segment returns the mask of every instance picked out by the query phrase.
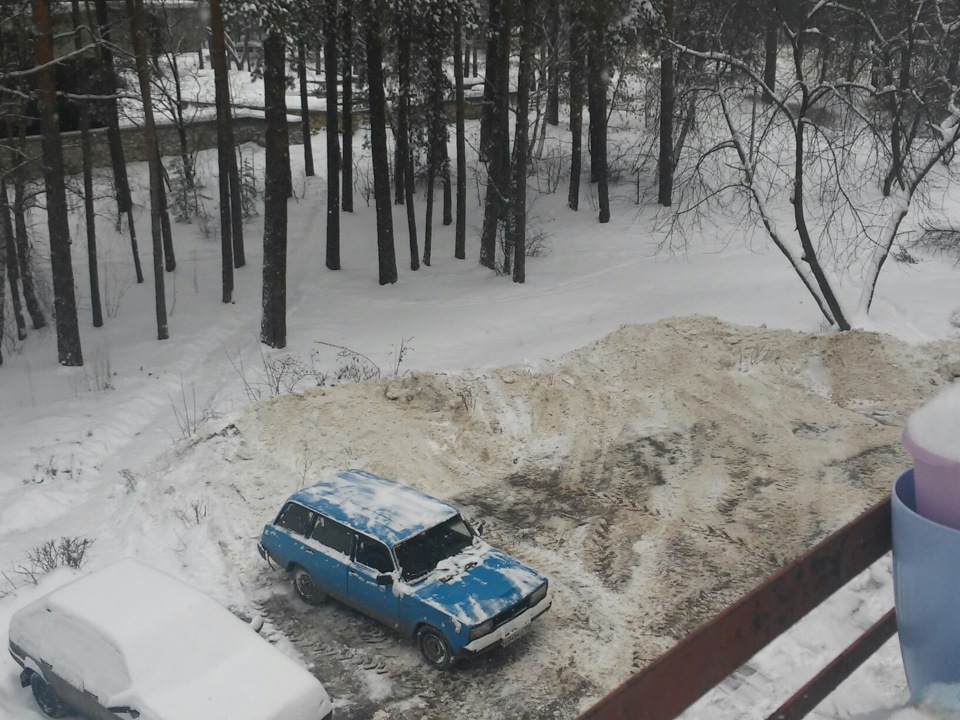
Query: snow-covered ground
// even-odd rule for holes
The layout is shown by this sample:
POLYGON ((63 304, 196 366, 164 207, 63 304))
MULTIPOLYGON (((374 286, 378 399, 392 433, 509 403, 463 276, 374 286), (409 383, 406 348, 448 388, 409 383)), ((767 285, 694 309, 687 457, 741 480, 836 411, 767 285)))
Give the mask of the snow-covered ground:
MULTIPOLYGON (((12 612, 37 594, 24 573, 32 547, 64 535, 91 538, 86 569, 132 555, 196 585, 235 610, 265 614, 267 635, 322 676, 343 717, 520 717, 571 717, 760 579, 881 497, 909 461, 898 442, 905 415, 957 374, 960 345, 948 318, 960 302, 957 269, 950 258, 921 256, 919 265, 887 263, 871 316, 859 324, 880 333, 825 334, 817 307, 776 250, 729 227, 703 227, 682 255, 658 254, 660 218, 631 202, 632 187, 615 187, 612 222, 597 224, 592 189, 585 184, 579 214, 565 208, 565 186, 532 202, 531 228, 545 233, 545 252, 530 259, 522 287, 477 266, 480 208, 471 185, 466 262, 453 259, 453 232, 435 214, 433 264, 409 271, 403 207, 394 208, 400 280, 390 287, 377 285, 375 215, 358 192, 356 214, 342 216, 342 271, 324 269, 325 179, 303 177, 301 148, 294 146, 288 281, 288 348, 275 352, 258 345, 262 217, 246 226, 247 266, 236 273, 236 302, 220 304, 218 239, 204 237, 197 224, 176 226, 177 271, 165 275, 171 339, 155 340, 152 276, 135 285, 127 241, 110 224, 111 203, 101 199, 98 221, 106 326, 91 328, 81 215, 74 218, 74 259, 86 366, 59 368, 53 331, 33 332, 24 343, 5 342, 0 380, 0 594, 0 644, 12 612), (489 540, 551 575, 557 603, 531 635, 505 652, 441 676, 422 667, 411 644, 338 605, 308 611, 255 553, 256 533, 289 493, 332 469, 365 466, 457 502, 471 515, 489 519, 489 540), (368 369, 379 366, 380 381, 332 388, 337 372, 368 369)), ((762 717, 893 604, 889 560, 877 564, 781 641, 773 644, 688 713, 694 719, 762 717)), ((930 706, 910 707, 896 640, 891 641, 813 715, 901 720, 942 716, 930 706)), ((11 661, 0 675, 0 717, 40 718, 11 661)), ((215 156, 203 153, 199 170, 214 197, 215 156)), ((858 296, 857 274, 847 273, 843 292, 858 296)), ((149 219, 141 204, 138 237, 149 238, 149 219)), ((132 167, 143 204, 145 167, 132 167)), ((316 167, 324 167, 322 143, 315 143, 316 167)), ((362 130, 356 137, 355 156, 364 154, 362 130)), ((248 150, 262 168, 262 151, 248 150)))

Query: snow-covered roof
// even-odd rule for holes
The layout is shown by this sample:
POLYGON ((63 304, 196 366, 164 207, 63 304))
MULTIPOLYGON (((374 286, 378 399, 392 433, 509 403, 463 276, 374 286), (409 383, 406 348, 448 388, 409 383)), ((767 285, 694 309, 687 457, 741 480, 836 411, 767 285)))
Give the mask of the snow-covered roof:
POLYGON ((393 545, 458 514, 458 510, 452 505, 407 486, 363 470, 349 469, 340 472, 294 494, 291 499, 351 528, 393 545))
POLYGON ((214 600, 170 576, 131 558, 127 558, 75 580, 52 592, 44 600, 50 610, 76 619, 84 625, 109 638, 119 647, 126 648, 139 642, 157 627, 166 625, 170 620, 186 614, 198 606, 212 604, 223 610, 214 600), (136 597, 136 612, 131 612, 131 599, 136 597))

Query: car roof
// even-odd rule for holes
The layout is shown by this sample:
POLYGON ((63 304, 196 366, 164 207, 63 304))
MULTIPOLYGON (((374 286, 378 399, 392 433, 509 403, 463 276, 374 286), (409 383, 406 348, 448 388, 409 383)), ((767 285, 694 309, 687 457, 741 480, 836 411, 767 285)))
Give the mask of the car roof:
POLYGON ((132 558, 126 558, 65 584, 39 600, 52 611, 58 612, 111 638, 119 647, 126 647, 150 633, 152 629, 172 619, 214 606, 225 612, 213 599, 183 582, 132 558))
POLYGON ((393 545, 457 515, 459 511, 452 505, 415 489, 364 470, 349 469, 337 473, 294 494, 290 499, 345 525, 352 529, 393 545))
MULTIPOLYGON (((175 578, 132 558, 127 558, 73 580, 21 608, 11 620, 11 634, 16 628, 26 634, 38 629, 33 617, 43 617, 42 626, 68 632, 90 633, 104 640, 124 657, 130 671, 143 678, 145 670, 157 664, 157 648, 164 644, 182 645, 185 636, 195 643, 213 644, 212 639, 226 652, 247 641, 249 635, 255 635, 225 608, 206 594, 175 578)), ((59 652, 58 645, 40 637, 36 649, 41 657, 59 652)))

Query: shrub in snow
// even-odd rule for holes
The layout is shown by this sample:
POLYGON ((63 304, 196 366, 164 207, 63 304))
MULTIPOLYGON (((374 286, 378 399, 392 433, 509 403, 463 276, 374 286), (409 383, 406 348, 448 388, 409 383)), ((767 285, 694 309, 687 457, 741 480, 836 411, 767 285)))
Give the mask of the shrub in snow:
POLYGON ((960 329, 960 305, 950 313, 949 322, 952 327, 960 329))
POLYGON ((29 565, 18 568, 18 572, 30 581, 36 583, 38 577, 48 573, 61 566, 77 569, 81 568, 86 559, 86 552, 94 541, 85 537, 69 537, 65 536, 55 540, 50 540, 32 549, 27 554, 29 565))

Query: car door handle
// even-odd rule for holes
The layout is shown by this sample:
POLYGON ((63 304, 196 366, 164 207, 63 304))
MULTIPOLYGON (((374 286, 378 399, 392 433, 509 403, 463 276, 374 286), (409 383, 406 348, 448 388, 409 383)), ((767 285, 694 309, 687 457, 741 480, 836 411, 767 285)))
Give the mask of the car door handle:
POLYGON ((348 572, 351 576, 352 575, 359 577, 360 576, 359 572, 353 569, 349 569, 348 572))
POLYGON ((315 553, 315 551, 310 549, 304 548, 304 553, 308 555, 314 555, 315 553))

